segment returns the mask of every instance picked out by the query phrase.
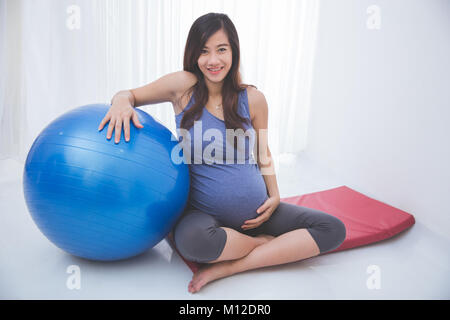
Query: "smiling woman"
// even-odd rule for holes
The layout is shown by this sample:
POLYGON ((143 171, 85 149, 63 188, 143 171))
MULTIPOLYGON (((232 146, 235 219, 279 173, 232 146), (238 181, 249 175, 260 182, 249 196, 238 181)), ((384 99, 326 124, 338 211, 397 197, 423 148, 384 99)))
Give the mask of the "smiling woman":
POLYGON ((258 143, 257 156, 263 155, 269 168, 274 166, 266 139, 258 139, 266 135, 268 123, 268 106, 264 95, 253 86, 242 84, 239 71, 240 58, 239 39, 233 24, 226 14, 209 13, 197 19, 192 26, 188 36, 184 58, 184 72, 195 75, 197 82, 186 81, 186 87, 180 92, 181 110, 175 117, 179 140, 183 139, 184 156, 188 158, 191 178, 191 186, 188 204, 185 211, 173 230, 173 239, 178 250, 187 260, 212 264, 196 272, 187 290, 196 292, 207 283, 219 278, 250 269, 300 260, 333 249, 341 244, 345 236, 345 227, 337 218, 322 212, 281 202, 274 170, 263 170, 260 161, 255 162, 251 154, 257 140, 262 140, 263 144, 258 143), (236 132, 253 132, 254 136, 244 134, 244 142, 241 146, 244 152, 243 163, 237 163, 237 153, 233 153, 232 162, 228 162, 229 148, 240 149, 235 141, 239 135, 235 133, 230 140, 229 130, 236 132), (206 140, 202 132, 213 132, 206 140), (205 154, 216 160, 227 161, 209 161, 205 154))
POLYGON ((249 86, 241 84, 239 70, 239 40, 233 24, 226 15, 212 13, 196 19, 189 33, 186 46, 184 70, 195 73, 199 81, 190 89, 194 91, 186 105, 180 113, 175 116, 179 137, 183 136, 188 138, 184 145, 190 165, 191 185, 190 202, 191 206, 218 219, 223 226, 236 229, 240 228, 246 221, 257 217, 257 210, 268 197, 265 182, 251 153, 254 148, 255 135, 250 134, 239 140, 243 136, 236 134, 230 136, 230 132, 254 132, 249 107, 247 91, 249 86), (213 133, 205 139, 203 133, 213 133), (219 109, 223 104, 223 110, 219 109), (206 154, 207 158, 202 157, 206 154))

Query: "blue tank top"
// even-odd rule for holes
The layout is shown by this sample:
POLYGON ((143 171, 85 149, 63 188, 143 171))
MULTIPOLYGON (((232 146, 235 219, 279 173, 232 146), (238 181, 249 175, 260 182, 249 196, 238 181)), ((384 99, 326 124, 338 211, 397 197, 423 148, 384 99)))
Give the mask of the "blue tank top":
POLYGON ((226 129, 225 122, 212 114, 204 106, 201 116, 189 130, 189 134, 184 137, 180 134, 180 123, 185 111, 189 109, 196 101, 193 94, 190 101, 183 111, 175 116, 178 138, 179 142, 183 141, 185 148, 184 156, 188 161, 191 183, 188 206, 200 210, 217 218, 224 226, 234 228, 239 230, 244 221, 258 217, 256 211, 265 201, 268 197, 265 183, 252 152, 255 142, 255 132, 251 124, 248 102, 247 89, 239 92, 238 107, 238 114, 249 120, 247 124, 242 124, 246 130, 237 140, 236 151, 234 147, 234 139, 227 138, 227 130, 230 138, 233 132, 238 132, 231 129, 226 129))

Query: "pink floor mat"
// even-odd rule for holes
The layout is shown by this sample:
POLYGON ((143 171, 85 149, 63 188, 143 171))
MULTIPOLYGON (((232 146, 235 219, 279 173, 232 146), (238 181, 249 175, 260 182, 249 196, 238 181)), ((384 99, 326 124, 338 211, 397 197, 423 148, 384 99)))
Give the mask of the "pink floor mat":
MULTIPOLYGON (((339 218, 346 225, 346 237, 341 246, 325 254, 361 246, 376 242, 390 238, 408 228, 412 226, 415 222, 414 216, 406 212, 374 199, 368 197, 346 186, 342 186, 336 188, 297 196, 282 198, 281 201, 319 210, 339 218)), ((180 255, 180 256, 194 273, 202 264, 193 262, 185 259, 180 255)), ((175 247, 171 232, 167 237, 168 242, 172 247, 179 254, 175 247)))

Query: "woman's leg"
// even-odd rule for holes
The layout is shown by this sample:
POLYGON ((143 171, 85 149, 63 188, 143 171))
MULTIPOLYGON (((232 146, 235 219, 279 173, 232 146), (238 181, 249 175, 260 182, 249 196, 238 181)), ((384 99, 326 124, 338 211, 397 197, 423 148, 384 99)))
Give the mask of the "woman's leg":
POLYGON ((183 257, 189 260, 202 263, 213 263, 221 261, 241 258, 249 253, 257 246, 268 241, 263 237, 252 237, 236 231, 230 228, 220 227, 218 220, 212 216, 197 210, 188 210, 180 219, 177 223, 174 229, 174 239, 176 247, 183 257))
POLYGON ((233 229, 225 227, 221 227, 226 233, 226 242, 221 254, 217 259, 211 261, 207 261, 207 263, 216 263, 221 261, 232 260, 238 259, 243 257, 250 253, 254 248, 268 241, 267 237, 258 236, 252 237, 239 232, 233 229))
POLYGON ((310 234, 316 243, 320 250, 320 254, 334 250, 342 244, 346 236, 346 229, 341 220, 331 215, 319 210, 292 204, 281 201, 279 205, 272 215, 269 220, 257 228, 245 231, 247 235, 264 234, 268 234, 277 237, 285 233, 299 229, 306 229, 310 234))
POLYGON ((264 266, 275 265, 302 260, 314 256, 333 250, 340 246, 345 239, 346 233, 345 225, 337 218, 324 212, 314 209, 281 202, 269 220, 254 231, 267 233, 276 237, 271 241, 260 248, 256 248, 248 255, 248 259, 241 259, 233 264, 233 272, 239 272, 264 266), (265 259, 265 257, 270 257, 270 259, 265 259))
POLYGON ((316 243, 309 233, 306 229, 298 229, 279 236, 263 244, 256 247, 247 255, 239 259, 219 262, 205 267, 196 272, 188 286, 188 291, 194 293, 198 291, 206 284, 214 280, 252 269, 292 262, 301 260, 318 255, 320 251, 316 243))
POLYGON ((256 247, 247 255, 240 259, 220 262, 202 269, 195 274, 188 288, 189 292, 197 292, 202 286, 211 281, 237 273, 252 269, 269 266, 282 264, 302 260, 337 248, 345 240, 345 226, 339 219, 320 211, 285 203, 281 203, 275 211, 270 219, 256 230, 277 236, 273 240, 256 247))

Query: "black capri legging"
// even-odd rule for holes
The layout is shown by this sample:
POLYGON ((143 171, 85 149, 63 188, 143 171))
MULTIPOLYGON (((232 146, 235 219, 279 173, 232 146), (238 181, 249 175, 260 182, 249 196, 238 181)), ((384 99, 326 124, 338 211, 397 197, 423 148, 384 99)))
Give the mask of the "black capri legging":
MULTIPOLYGON (((343 242, 346 236, 346 228, 342 221, 331 215, 321 211, 284 202, 280 203, 269 219, 257 228, 245 230, 236 230, 242 233, 250 236, 254 236, 262 234, 270 235, 275 237, 294 230, 306 228, 317 244, 320 250, 320 254, 331 251, 339 247, 343 242)), ((227 236, 219 221, 213 216, 196 209, 188 208, 183 214, 175 226, 173 231, 174 241, 177 248, 183 257, 191 261, 203 263, 215 260, 219 257, 225 246, 227 236)))

